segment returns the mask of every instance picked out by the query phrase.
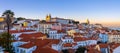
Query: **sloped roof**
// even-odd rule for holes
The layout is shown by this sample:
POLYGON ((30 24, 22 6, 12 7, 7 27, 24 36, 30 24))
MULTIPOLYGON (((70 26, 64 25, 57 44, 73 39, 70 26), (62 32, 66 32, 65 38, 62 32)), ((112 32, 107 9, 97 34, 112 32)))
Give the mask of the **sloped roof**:
POLYGON ((12 35, 12 33, 17 33, 28 32, 34 32, 36 30, 11 30, 9 31, 12 35))

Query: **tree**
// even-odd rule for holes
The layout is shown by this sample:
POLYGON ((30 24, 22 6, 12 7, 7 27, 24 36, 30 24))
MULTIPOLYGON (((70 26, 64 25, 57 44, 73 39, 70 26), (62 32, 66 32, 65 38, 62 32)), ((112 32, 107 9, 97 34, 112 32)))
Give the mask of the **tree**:
POLYGON ((45 20, 41 20, 41 23, 46 23, 46 21, 45 20))
POLYGON ((22 17, 18 17, 17 20, 24 20, 26 19, 22 17))
POLYGON ((7 15, 5 14, 10 14, 12 18, 13 16, 14 18, 14 12, 13 12, 10 10, 6 10, 5 13, 4 11, 2 16, 7 15))
POLYGON ((79 24, 79 21, 75 21, 74 24, 79 24))
POLYGON ((99 41, 96 43, 99 44, 103 42, 99 41))
MULTIPOLYGON (((5 18, 5 21, 7 25, 8 30, 11 26, 12 28, 12 19, 14 16, 14 12, 13 12, 10 10, 5 10, 7 11, 3 12, 2 16, 6 17, 5 18)), ((9 32, 8 31, 8 33, 9 33, 9 32)))
POLYGON ((76 50, 76 52, 74 53, 85 53, 86 48, 81 46, 76 50))
POLYGON ((12 22, 11 18, 14 16, 14 12, 13 12, 10 10, 5 10, 7 11, 3 12, 3 15, 1 15, 5 17, 5 21, 7 25, 7 33, 6 33, 2 35, 6 35, 6 42, 7 40, 6 48, 7 46, 6 51, 10 52, 12 48, 11 45, 11 44, 10 40, 11 42, 10 38, 11 36, 9 32, 9 28, 12 26, 12 22))
POLYGON ((70 52, 66 49, 61 51, 63 52, 61 53, 68 53, 70 52))
POLYGON ((72 21, 73 24, 79 24, 79 21, 72 21))
POLYGON ((11 53, 12 52, 12 48, 9 48, 13 46, 11 44, 13 40, 13 35, 12 37, 9 33, 9 36, 7 32, 3 32, 5 33, 0 34, 0 47, 1 45, 4 49, 5 47, 5 51, 6 50, 11 53), (8 37, 10 38, 7 38, 8 37), (9 40, 8 41, 8 39, 9 39, 9 40), (8 45, 9 45, 9 46, 8 47, 8 45), (8 51, 8 50, 9 50, 10 51, 8 51))

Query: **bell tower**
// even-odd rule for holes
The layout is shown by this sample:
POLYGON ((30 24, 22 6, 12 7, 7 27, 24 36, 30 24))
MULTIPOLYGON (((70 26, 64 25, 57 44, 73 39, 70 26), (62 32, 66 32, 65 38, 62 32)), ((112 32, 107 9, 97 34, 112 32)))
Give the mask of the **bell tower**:
POLYGON ((90 22, 88 18, 86 21, 87 24, 90 24, 90 22))
POLYGON ((46 17, 46 22, 50 22, 51 20, 51 14, 48 14, 46 17))

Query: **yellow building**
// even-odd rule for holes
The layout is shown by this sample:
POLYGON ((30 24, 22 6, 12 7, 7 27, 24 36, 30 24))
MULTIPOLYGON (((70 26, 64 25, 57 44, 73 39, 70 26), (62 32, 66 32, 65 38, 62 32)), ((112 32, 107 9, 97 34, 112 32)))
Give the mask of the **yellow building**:
POLYGON ((28 26, 28 22, 23 22, 23 26, 28 26))
POLYGON ((69 35, 73 36, 75 35, 73 34, 77 32, 74 30, 68 30, 67 33, 69 35))
POLYGON ((4 20, 5 19, 0 17, 0 22, 3 22, 4 20))
POLYGON ((50 22, 51 20, 51 15, 50 14, 46 16, 46 22, 50 22))

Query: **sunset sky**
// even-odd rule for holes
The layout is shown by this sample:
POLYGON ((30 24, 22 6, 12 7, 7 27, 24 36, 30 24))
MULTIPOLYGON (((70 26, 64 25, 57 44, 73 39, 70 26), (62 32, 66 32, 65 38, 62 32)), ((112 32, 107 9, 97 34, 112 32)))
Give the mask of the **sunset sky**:
POLYGON ((9 9, 13 11, 14 11, 15 15, 15 17, 20 17, 41 19, 45 19, 45 16, 50 13, 53 17, 57 17, 55 16, 62 18, 67 18, 76 20, 82 22, 86 22, 84 21, 88 18, 91 22, 92 23, 100 23, 105 25, 116 26, 120 26, 120 0, 0 0, 0 16, 5 10, 9 9))

